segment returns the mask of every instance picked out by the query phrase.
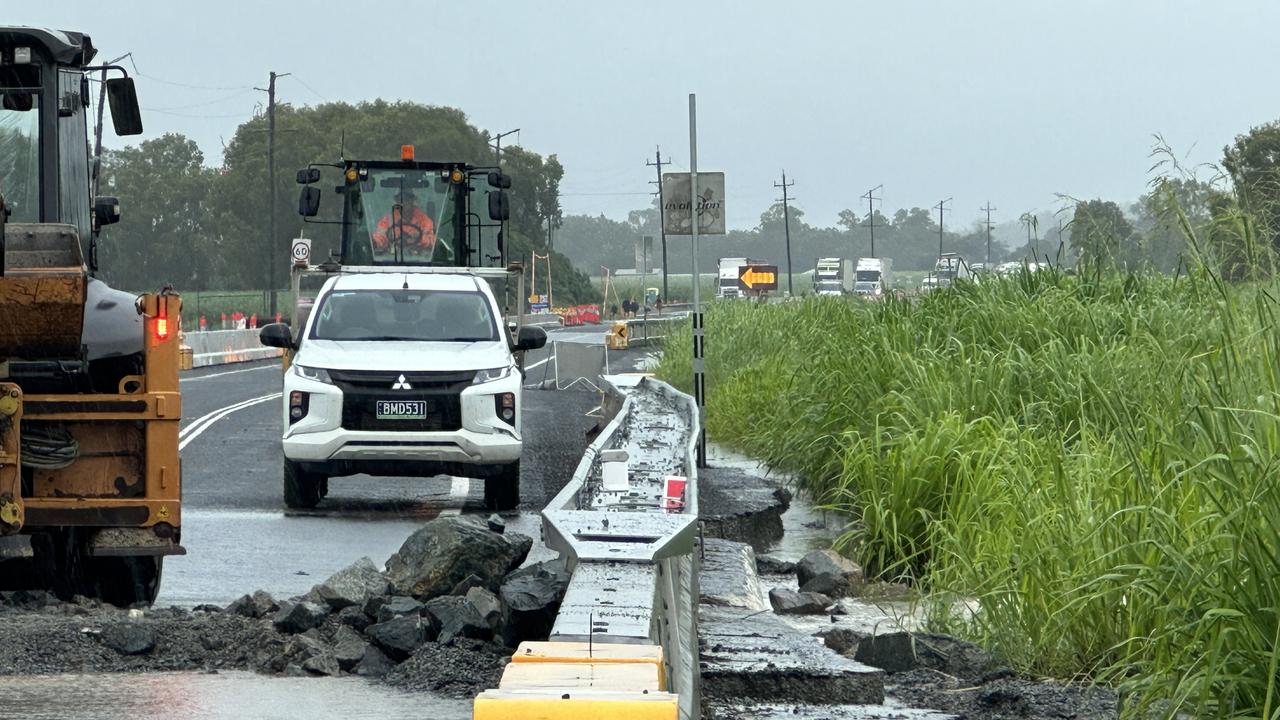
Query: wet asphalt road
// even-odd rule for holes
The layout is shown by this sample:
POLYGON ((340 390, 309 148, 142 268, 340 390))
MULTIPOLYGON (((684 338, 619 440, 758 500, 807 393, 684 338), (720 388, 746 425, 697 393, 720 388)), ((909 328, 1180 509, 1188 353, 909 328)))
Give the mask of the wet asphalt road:
MULTIPOLYGON (((380 565, 421 522, 443 515, 484 513, 482 483, 462 478, 395 478, 360 476, 330 480, 330 495, 313 511, 286 511, 281 498, 281 372, 279 362, 259 362, 207 368, 185 373, 182 379, 183 541, 189 555, 166 559, 159 604, 224 603, 259 588, 282 598, 305 592, 333 572, 366 555, 380 565)), ((538 512, 570 478, 596 424, 590 414, 599 404, 599 394, 586 390, 524 390, 524 441, 520 509, 505 518, 510 529, 539 537, 538 512)), ((550 342, 545 349, 529 353, 527 385, 555 375, 550 342)), ((584 327, 552 330, 551 341, 601 343, 605 329, 584 327)), ((612 372, 630 371, 646 356, 641 350, 609 354, 612 372)), ((546 557, 538 545, 532 559, 546 557)))

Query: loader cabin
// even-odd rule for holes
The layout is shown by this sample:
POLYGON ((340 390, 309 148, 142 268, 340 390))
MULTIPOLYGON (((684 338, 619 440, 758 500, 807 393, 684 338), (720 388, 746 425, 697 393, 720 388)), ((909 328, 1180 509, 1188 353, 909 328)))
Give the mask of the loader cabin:
MULTIPOLYGON (((0 192, 8 212, 7 221, 21 223, 67 223, 76 229, 86 256, 92 266, 91 238, 100 227, 120 219, 116 198, 90 198, 88 190, 91 160, 85 139, 90 128, 89 110, 92 96, 98 89, 90 81, 90 75, 100 79, 103 68, 88 67, 96 53, 89 37, 80 33, 36 28, 0 26, 0 192)), ((105 90, 117 135, 136 135, 143 131, 133 83, 120 68, 110 68, 105 90)))
POLYGON ((504 224, 509 217, 509 201, 505 190, 511 187, 511 179, 497 170, 460 163, 417 162, 412 145, 404 145, 399 161, 344 160, 340 165, 313 165, 298 171, 296 180, 303 186, 299 200, 299 213, 309 222, 341 225, 338 260, 341 265, 372 266, 432 266, 477 268, 505 267, 504 224), (332 167, 341 171, 341 183, 334 189, 342 199, 340 220, 320 220, 321 191, 314 185, 320 181, 322 167, 332 167))

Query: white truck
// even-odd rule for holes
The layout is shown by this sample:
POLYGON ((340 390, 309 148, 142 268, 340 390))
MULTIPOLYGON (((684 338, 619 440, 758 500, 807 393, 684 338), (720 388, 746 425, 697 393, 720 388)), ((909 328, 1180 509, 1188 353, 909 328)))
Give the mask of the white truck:
POLYGON ((937 260, 934 273, 937 278, 937 287, 947 287, 951 285, 957 280, 973 280, 973 274, 966 261, 959 255, 955 253, 943 253, 937 260))
POLYGON ((296 340, 288 326, 274 323, 261 330, 262 343, 293 352, 283 385, 284 501, 291 508, 313 508, 326 494, 330 477, 360 474, 421 477, 449 474, 483 479, 486 505, 492 509, 509 510, 518 504, 522 443, 521 404, 522 373, 512 353, 537 349, 546 343, 545 331, 526 325, 513 339, 487 281, 463 270, 454 272, 340 274, 327 280, 296 340))
POLYGON ((891 274, 892 258, 869 258, 865 257, 858 259, 854 274, 854 290, 858 296, 863 297, 877 299, 884 297, 888 292, 891 286, 892 278, 891 274))
POLYGON ((816 296, 837 296, 851 293, 854 289, 854 277, 853 262, 849 259, 834 257, 832 258, 819 258, 816 263, 813 279, 813 289, 816 296))
POLYGON ((735 258, 720 258, 718 262, 718 274, 716 298, 735 298, 740 296, 739 281, 740 268, 748 265, 751 261, 743 256, 735 258))

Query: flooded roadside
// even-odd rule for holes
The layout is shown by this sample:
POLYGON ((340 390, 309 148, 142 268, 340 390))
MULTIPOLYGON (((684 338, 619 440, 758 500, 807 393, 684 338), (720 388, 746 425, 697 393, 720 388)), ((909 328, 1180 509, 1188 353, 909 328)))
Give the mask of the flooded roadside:
POLYGON ((135 720, 238 720, 245 717, 265 720, 305 718, 309 720, 429 717, 433 720, 462 720, 471 716, 471 700, 402 691, 356 678, 278 678, 237 671, 216 673, 70 674, 7 677, 0 679, 0 717, 21 717, 25 720, 112 720, 120 717, 135 720))

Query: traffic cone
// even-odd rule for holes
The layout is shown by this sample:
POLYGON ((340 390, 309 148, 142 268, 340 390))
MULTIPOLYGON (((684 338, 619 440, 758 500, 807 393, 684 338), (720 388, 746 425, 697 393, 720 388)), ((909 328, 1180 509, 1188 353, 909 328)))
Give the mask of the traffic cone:
POLYGON ((198 323, 200 331, 203 332, 207 330, 207 321, 205 315, 200 315, 198 323))
POLYGON ((253 313, 250 317, 249 324, 249 329, 256 329, 258 325, 257 313, 253 313))
POLYGON ((228 320, 227 315, 224 311, 221 315, 221 329, 224 330, 228 329, 228 320))
POLYGON ((282 321, 282 315, 280 312, 276 312, 274 320, 275 323, 281 323, 282 321))

